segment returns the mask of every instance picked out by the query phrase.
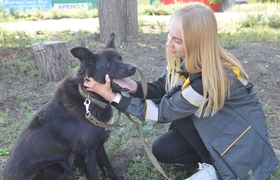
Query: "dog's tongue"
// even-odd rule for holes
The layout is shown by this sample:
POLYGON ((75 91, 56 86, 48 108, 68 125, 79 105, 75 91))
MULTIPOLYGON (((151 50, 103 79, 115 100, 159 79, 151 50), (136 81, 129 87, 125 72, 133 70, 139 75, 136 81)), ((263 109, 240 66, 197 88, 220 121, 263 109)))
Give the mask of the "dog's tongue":
POLYGON ((136 88, 136 87, 133 82, 132 84, 131 81, 129 78, 124 78, 122 79, 114 79, 114 83, 118 84, 120 87, 127 89, 130 91, 134 91, 136 88))

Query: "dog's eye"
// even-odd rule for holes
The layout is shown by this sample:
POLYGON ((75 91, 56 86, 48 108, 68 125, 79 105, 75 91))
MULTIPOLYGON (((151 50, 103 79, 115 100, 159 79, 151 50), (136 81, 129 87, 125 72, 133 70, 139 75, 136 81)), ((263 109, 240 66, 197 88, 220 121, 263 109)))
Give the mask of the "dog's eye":
POLYGON ((111 62, 109 62, 105 65, 108 66, 112 65, 111 64, 111 62))

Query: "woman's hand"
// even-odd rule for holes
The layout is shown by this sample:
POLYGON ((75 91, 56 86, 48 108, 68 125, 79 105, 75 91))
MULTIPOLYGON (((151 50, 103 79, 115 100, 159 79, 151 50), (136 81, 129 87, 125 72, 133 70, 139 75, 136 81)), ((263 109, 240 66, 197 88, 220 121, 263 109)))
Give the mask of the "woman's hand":
POLYGON ((115 100, 116 94, 112 91, 111 86, 111 81, 108 74, 105 77, 106 83, 104 84, 102 84, 96 81, 92 78, 90 77, 86 77, 86 80, 84 81, 84 85, 86 88, 86 90, 94 92, 100 95, 106 99, 108 101, 112 101, 114 98, 115 100))

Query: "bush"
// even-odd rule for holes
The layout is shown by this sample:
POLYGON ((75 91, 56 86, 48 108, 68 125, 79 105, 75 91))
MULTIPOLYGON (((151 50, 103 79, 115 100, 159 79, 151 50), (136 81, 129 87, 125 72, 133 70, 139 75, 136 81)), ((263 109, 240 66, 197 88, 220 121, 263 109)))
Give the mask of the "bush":
POLYGON ((274 13, 267 18, 268 22, 267 23, 269 27, 274 28, 279 28, 280 26, 280 18, 279 14, 275 13, 274 13))

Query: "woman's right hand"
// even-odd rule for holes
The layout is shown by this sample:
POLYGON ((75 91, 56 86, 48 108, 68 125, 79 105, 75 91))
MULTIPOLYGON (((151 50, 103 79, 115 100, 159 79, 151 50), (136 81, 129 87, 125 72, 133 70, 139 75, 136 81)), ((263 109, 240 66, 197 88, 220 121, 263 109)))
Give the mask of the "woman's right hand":
POLYGON ((106 100, 111 101, 116 98, 116 93, 113 92, 110 85, 111 85, 111 83, 110 79, 108 75, 105 76, 106 83, 104 84, 102 84, 96 81, 92 78, 90 77, 86 77, 86 80, 84 81, 84 85, 88 91, 91 91, 96 93, 100 95, 106 99, 106 100))

